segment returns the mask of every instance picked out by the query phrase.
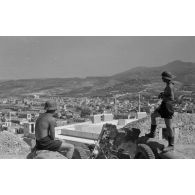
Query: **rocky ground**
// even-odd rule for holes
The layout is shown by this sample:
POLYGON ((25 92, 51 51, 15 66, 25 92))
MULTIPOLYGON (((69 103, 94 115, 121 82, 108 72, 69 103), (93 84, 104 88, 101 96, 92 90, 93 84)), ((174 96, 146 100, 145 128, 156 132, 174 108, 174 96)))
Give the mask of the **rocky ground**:
MULTIPOLYGON (((176 127, 179 128, 179 133, 178 138, 176 141, 176 150, 180 152, 190 159, 192 158, 195 159, 195 114, 188 114, 184 113, 186 114, 178 114, 174 116, 173 122, 176 127)), ((7 159, 5 158, 12 159, 25 159, 27 155, 30 151, 31 149, 30 145, 29 140, 26 140, 19 136, 5 131, 4 132, 0 132, 0 159, 7 159)), ((143 135, 149 131, 151 122, 150 121, 150 117, 146 117, 146 118, 140 120, 126 126, 127 129, 134 128, 139 128, 141 131, 141 135, 143 135)), ((159 128, 165 127, 164 122, 162 119, 158 119, 158 125, 157 132, 161 129, 159 128)), ((74 143, 75 146, 81 147, 81 146, 74 143)))
MULTIPOLYGON (((173 126, 174 126, 179 129, 179 132, 178 137, 176 141, 176 145, 175 146, 176 150, 180 152, 188 158, 191 159, 195 159, 195 114, 180 113, 175 115, 173 119, 173 126)), ((149 132, 151 121, 149 116, 138 121, 133 122, 132 124, 129 124, 125 127, 129 129, 132 128, 137 128, 141 130, 141 135, 145 135, 144 134, 149 132)), ((164 120, 160 118, 158 118, 157 121, 158 126, 157 129, 157 136, 160 129, 165 126, 164 120)))
POLYGON ((8 158, 23 158, 29 153, 30 149, 29 145, 25 142, 22 139, 22 138, 9 132, 5 131, 1 132, 0 133, 0 157, 1 159, 8 158))
POLYGON ((195 159, 195 144, 180 145, 177 144, 175 147, 177 151, 181 153, 189 159, 195 159))
MULTIPOLYGON (((189 114, 183 113, 185 114, 176 114, 173 119, 173 126, 177 128, 179 128, 179 133, 177 141, 176 139, 176 144, 182 145, 195 144, 195 114, 189 114)), ((149 132, 151 122, 150 117, 145 117, 147 118, 144 118, 127 125, 126 128, 130 129, 133 128, 137 128, 141 130, 141 134, 143 135, 148 132, 149 132)), ((157 136, 159 131, 162 127, 165 127, 165 124, 163 119, 159 118, 157 120, 158 127, 157 125, 157 136)))

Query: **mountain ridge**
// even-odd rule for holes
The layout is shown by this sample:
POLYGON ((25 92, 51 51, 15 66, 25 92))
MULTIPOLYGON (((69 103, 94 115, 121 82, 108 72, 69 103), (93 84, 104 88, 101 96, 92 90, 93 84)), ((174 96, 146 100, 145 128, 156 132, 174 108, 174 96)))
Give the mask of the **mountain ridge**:
MULTIPOLYGON (((191 62, 185 62, 178 60, 174 61, 173 61, 165 65, 154 67, 136 67, 132 69, 126 71, 115 75, 113 75, 113 77, 118 78, 122 77, 125 78, 130 77, 132 78, 140 76, 143 78, 149 78, 147 77, 156 78, 160 78, 161 73, 166 70, 167 71, 169 71, 176 76, 176 81, 177 79, 180 81, 184 81, 185 79, 183 78, 185 73, 189 76, 188 74, 193 73, 194 77, 195 76, 195 63, 191 62)), ((193 80, 193 82, 195 82, 195 78, 193 80)))
POLYGON ((161 82, 161 73, 166 70, 171 72, 176 76, 175 80, 180 82, 184 85, 195 85, 195 63, 191 62, 185 62, 177 60, 169 63, 165 65, 153 67, 144 67, 142 66, 133 68, 126 71, 111 76, 95 77, 91 77, 89 76, 85 78, 73 77, 75 78, 54 78, 32 79, 26 79, 12 80, 0 81, 0 96, 13 96, 28 95, 34 93, 41 93, 47 95, 71 95, 75 96, 84 95, 90 96, 91 95, 108 95, 113 92, 117 92, 121 93, 126 92, 136 92, 144 89, 145 85, 154 83, 161 82))

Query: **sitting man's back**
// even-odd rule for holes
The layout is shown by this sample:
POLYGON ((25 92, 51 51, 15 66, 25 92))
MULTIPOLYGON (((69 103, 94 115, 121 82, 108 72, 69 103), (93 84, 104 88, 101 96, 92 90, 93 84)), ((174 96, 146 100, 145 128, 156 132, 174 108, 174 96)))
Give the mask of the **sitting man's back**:
POLYGON ((65 143, 64 141, 58 140, 55 139, 55 133, 56 121, 54 117, 52 116, 54 115, 56 110, 57 110, 57 105, 54 103, 56 102, 46 102, 45 105, 46 113, 40 115, 36 122, 35 130, 36 144, 36 148, 39 150, 46 150, 62 152, 66 152, 67 159, 68 158, 72 158, 72 157, 74 150, 74 146, 71 144, 65 143))

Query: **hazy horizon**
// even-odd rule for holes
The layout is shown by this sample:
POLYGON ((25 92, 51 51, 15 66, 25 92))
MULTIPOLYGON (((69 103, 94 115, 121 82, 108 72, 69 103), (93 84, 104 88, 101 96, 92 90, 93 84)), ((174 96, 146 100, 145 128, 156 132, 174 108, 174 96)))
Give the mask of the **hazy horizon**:
POLYGON ((38 78, 42 79, 49 78, 68 78, 77 77, 81 78, 95 76, 110 76, 130 69, 135 67, 142 66, 150 67, 151 66, 161 66, 173 61, 178 60, 189 62, 195 62, 195 37, 111 37, 70 37, 66 36, 64 37, 0 37, 0 65, 1 69, 0 74, 0 80, 30 79, 34 79, 38 78))

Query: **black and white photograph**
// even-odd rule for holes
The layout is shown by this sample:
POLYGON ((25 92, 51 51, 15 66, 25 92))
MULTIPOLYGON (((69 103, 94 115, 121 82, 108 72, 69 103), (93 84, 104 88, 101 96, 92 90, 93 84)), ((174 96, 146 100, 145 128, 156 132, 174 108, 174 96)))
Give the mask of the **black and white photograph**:
POLYGON ((0 172, 1 194, 6 195, 18 194, 23 195, 35 195, 39 194, 54 195, 66 194, 71 195, 99 195, 103 194, 116 195, 125 194, 138 195, 194 194, 195 128, 195 42, 194 11, 195 3, 191 0, 167 0, 161 1, 149 0, 145 1, 119 0, 27 0, 0 0, 0 172))
POLYGON ((165 37, 159 36, 143 37, 125 36, 121 37, 107 36, 100 37, 80 36, 73 37, 69 36, 49 37, 0 37, 0 61, 1 65, 0 98, 0 118, 1 122, 0 143, 0 158, 23 159, 191 159, 195 158, 195 55, 195 37, 165 37))

